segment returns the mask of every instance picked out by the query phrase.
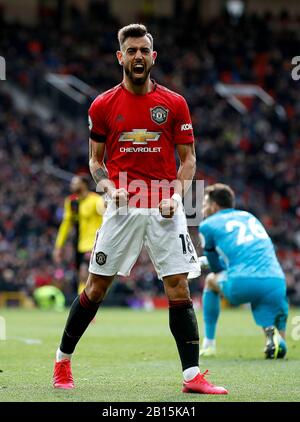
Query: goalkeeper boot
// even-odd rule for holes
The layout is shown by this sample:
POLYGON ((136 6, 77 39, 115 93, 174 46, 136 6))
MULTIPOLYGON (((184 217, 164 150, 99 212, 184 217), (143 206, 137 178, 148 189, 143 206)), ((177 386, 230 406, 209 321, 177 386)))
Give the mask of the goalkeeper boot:
POLYGON ((279 349, 277 357, 277 359, 280 358, 284 358, 287 352, 287 346, 285 341, 280 335, 279 349))
POLYGON ((207 370, 202 374, 200 373, 195 376, 191 381, 184 381, 183 383, 183 387, 182 392, 185 393, 211 394, 216 395, 223 395, 228 394, 228 391, 223 387, 216 386, 206 380, 204 376, 208 374, 208 370, 207 370))
POLYGON ((200 356, 203 357, 215 357, 216 355, 216 346, 210 346, 206 347, 202 347, 200 350, 200 356))
POLYGON ((273 359, 284 358, 286 354, 287 350, 287 348, 286 344, 284 340, 280 335, 278 331, 275 327, 271 326, 273 327, 268 327, 265 329, 266 339, 266 345, 264 351, 266 359, 273 359))
POLYGON ((200 349, 200 356, 203 357, 215 357, 216 355, 216 340, 214 339, 209 339, 205 337, 204 337, 201 348, 200 349))
POLYGON ((53 387, 55 388, 66 389, 73 389, 74 387, 74 382, 71 369, 71 361, 68 359, 64 359, 60 361, 55 363, 53 377, 53 387))

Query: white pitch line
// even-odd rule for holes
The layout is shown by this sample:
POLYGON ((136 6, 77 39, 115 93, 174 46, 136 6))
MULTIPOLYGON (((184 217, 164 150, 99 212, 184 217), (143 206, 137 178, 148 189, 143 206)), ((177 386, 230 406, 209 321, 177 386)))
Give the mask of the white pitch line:
POLYGON ((38 339, 32 339, 20 337, 7 337, 7 340, 16 340, 21 341, 29 345, 38 344, 42 344, 42 340, 38 339))

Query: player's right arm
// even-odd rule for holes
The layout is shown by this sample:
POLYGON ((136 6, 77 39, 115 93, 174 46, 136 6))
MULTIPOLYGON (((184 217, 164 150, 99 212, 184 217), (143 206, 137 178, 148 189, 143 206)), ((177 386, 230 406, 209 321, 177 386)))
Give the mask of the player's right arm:
POLYGON ((93 141, 90 137, 89 142, 89 168, 92 176, 96 184, 96 190, 99 192, 105 192, 111 197, 115 189, 113 182, 109 180, 108 173, 107 169, 104 162, 105 147, 105 143, 101 143, 96 141, 93 141))
POLYGON ((199 236, 201 241, 201 245, 204 253, 207 258, 210 268, 212 272, 217 273, 225 270, 225 268, 221 261, 215 245, 213 234, 211 229, 205 221, 204 223, 200 224, 199 231, 199 236))
POLYGON ((104 160, 106 140, 108 131, 104 116, 105 116, 105 108, 103 104, 103 97, 98 97, 92 104, 89 110, 89 126, 90 130, 89 149, 89 168, 92 176, 96 184, 96 190, 99 192, 104 192, 115 201, 118 206, 127 204, 128 200, 128 193, 124 188, 116 189, 115 184, 109 179, 109 175, 104 160))
POLYGON ((59 227, 54 249, 53 254, 53 258, 55 262, 55 263, 59 264, 61 261, 63 256, 63 252, 62 249, 66 241, 70 231, 72 224, 72 215, 70 199, 68 198, 67 197, 64 203, 64 212, 63 219, 59 227))
POLYGON ((91 174, 96 184, 96 188, 97 192, 104 192, 108 194, 111 199, 116 202, 117 206, 122 206, 128 204, 128 192, 124 188, 116 189, 114 184, 109 178, 107 169, 104 162, 105 144, 93 141, 90 137, 89 144, 89 166, 91 174))

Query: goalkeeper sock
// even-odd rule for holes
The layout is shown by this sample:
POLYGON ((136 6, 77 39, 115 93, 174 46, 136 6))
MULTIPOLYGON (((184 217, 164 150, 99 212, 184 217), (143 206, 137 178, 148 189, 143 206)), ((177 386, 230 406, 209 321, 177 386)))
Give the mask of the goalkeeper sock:
POLYGON ((92 320, 95 316, 99 307, 100 303, 95 303, 90 301, 86 294, 84 290, 74 301, 70 309, 69 316, 67 320, 60 347, 60 351, 65 354, 72 354, 79 340, 92 320))
POLYGON ((205 337, 203 340, 203 342, 202 346, 204 349, 212 347, 215 348, 216 346, 216 340, 214 339, 212 340, 205 337))
POLYGON ((203 308, 204 326, 205 338, 212 340, 215 338, 216 326, 220 311, 220 295, 212 290, 205 289, 202 298, 203 308))
POLYGON ((176 342, 182 366, 182 370, 184 371, 189 368, 195 367, 199 367, 199 337, 197 320, 194 311, 192 301, 190 300, 174 301, 169 301, 169 321, 170 329, 176 342))

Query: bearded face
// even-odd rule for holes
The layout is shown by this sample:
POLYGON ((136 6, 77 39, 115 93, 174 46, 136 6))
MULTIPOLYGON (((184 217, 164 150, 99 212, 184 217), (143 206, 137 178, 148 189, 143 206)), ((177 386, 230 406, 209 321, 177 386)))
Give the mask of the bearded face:
POLYGON ((138 85, 143 85, 146 81, 153 65, 152 64, 148 64, 142 60, 138 60, 134 62, 128 64, 125 66, 124 64, 124 69, 126 74, 133 84, 138 85))
POLYGON ((143 85, 146 81, 149 75, 154 63, 156 56, 156 52, 152 51, 151 43, 148 36, 136 38, 130 37, 126 39, 122 47, 122 52, 118 52, 118 57, 120 64, 122 64, 126 75, 134 85, 143 85))

